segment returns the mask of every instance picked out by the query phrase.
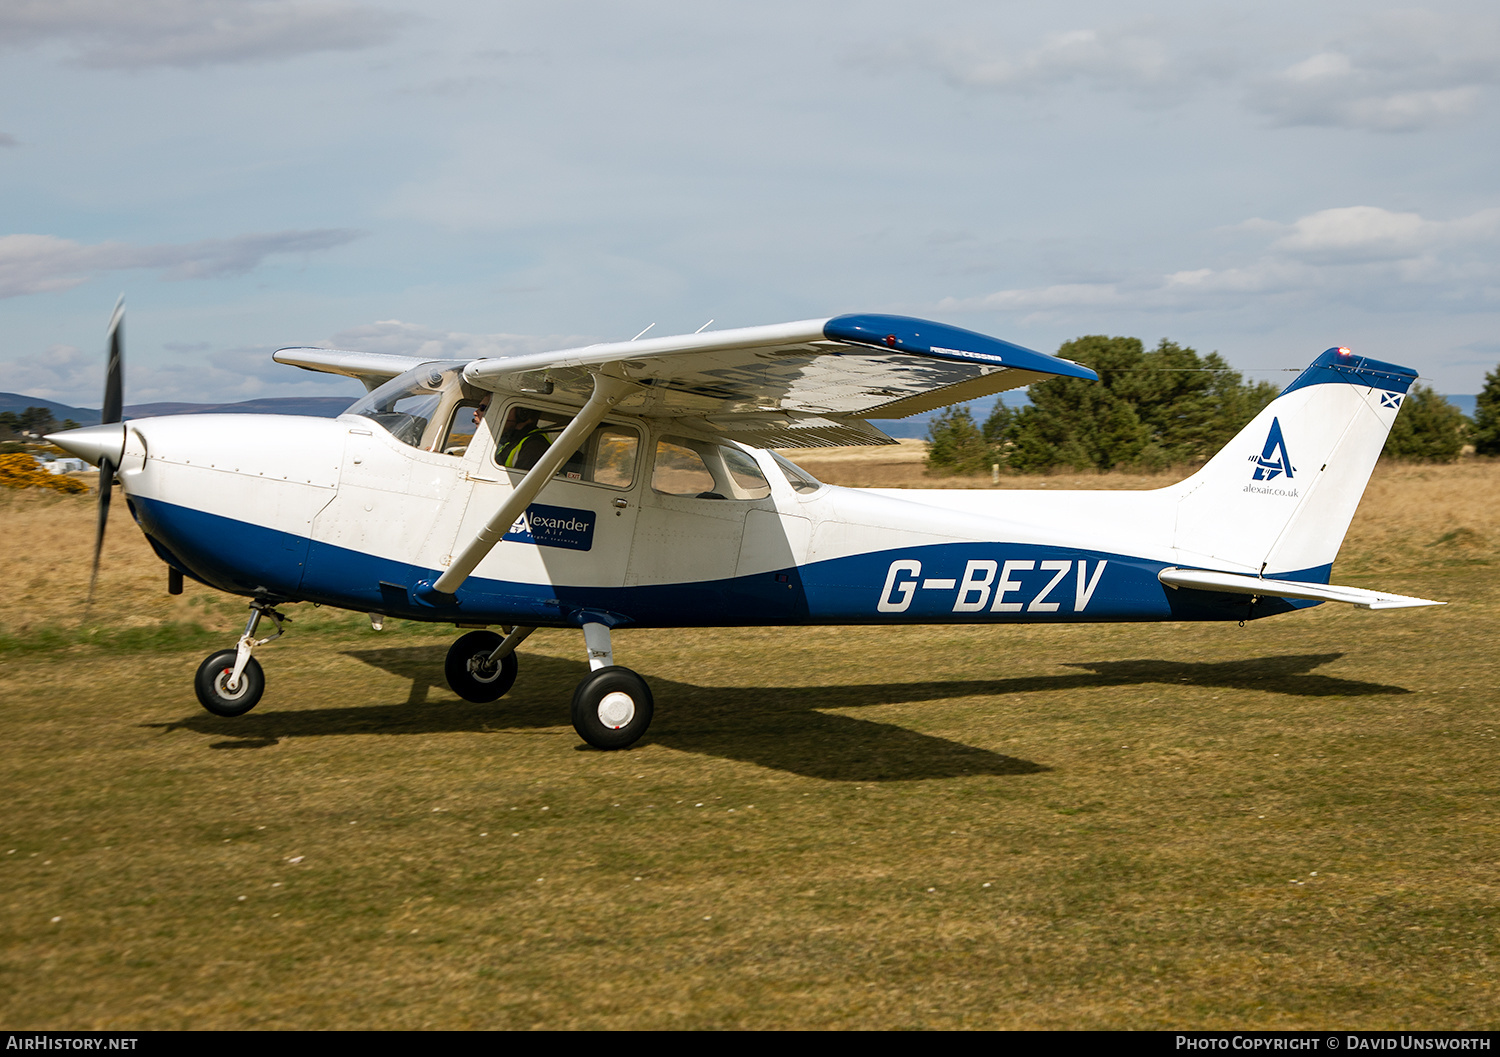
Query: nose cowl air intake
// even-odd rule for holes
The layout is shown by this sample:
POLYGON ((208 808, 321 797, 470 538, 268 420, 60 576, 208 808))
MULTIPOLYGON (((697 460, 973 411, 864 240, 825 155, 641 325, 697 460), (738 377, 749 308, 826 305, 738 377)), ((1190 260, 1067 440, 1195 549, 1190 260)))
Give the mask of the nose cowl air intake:
POLYGON ((92 464, 98 465, 102 459, 108 459, 113 466, 118 467, 122 462, 125 443, 125 426, 121 421, 80 428, 45 436, 47 441, 92 464))

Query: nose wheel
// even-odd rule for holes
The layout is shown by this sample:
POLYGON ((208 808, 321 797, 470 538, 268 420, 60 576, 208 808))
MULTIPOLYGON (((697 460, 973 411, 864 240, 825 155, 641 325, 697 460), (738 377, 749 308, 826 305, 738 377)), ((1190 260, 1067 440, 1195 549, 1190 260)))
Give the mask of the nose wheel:
POLYGON ((265 601, 258 599, 250 603, 251 612, 245 630, 235 649, 218 652, 209 656, 199 667, 195 680, 196 696, 204 708, 213 714, 228 718, 240 716, 254 708, 264 694, 265 684, 263 669, 251 654, 255 647, 262 645, 283 634, 283 623, 290 620, 265 601), (276 628, 275 633, 259 640, 254 637, 262 617, 270 617, 276 628))
POLYGON ((226 650, 211 655, 200 665, 195 680, 195 688, 198 699, 205 709, 218 716, 230 718, 242 715, 252 709, 260 700, 266 686, 262 666, 253 657, 248 659, 235 686, 231 689, 230 678, 234 673, 237 657, 236 650, 226 650))

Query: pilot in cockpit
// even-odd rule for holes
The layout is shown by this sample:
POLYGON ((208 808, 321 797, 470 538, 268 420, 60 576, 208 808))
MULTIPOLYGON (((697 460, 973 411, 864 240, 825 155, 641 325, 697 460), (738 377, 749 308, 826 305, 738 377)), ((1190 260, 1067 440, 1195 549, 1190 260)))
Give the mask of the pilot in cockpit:
POLYGON ((539 426, 540 411, 524 406, 515 406, 509 413, 497 447, 496 459, 502 466, 530 471, 550 447, 550 439, 539 426))

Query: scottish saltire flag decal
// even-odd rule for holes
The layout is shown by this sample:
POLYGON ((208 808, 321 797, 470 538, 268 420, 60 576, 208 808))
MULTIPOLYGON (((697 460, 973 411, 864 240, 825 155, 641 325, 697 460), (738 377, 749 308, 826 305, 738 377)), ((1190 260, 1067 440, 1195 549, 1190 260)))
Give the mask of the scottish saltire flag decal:
POLYGON ((1402 400, 1402 394, 1394 392, 1386 391, 1381 393, 1381 406, 1391 408, 1400 408, 1402 400))
POLYGON ((1293 477, 1293 468, 1277 417, 1273 419, 1262 453, 1259 457, 1254 459, 1256 466, 1252 479, 1256 481, 1269 481, 1284 473, 1289 480, 1293 477))

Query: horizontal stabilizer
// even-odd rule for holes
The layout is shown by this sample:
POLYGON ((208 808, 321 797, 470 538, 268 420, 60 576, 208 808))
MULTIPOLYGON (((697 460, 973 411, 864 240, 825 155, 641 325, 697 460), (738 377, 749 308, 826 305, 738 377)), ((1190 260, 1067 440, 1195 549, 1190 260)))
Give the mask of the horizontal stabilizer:
POLYGON ((1442 605, 1448 603, 1344 586, 1314 584, 1295 581, 1270 579, 1229 573, 1167 567, 1158 574, 1158 579, 1170 587, 1264 596, 1349 603, 1366 609, 1387 609, 1442 605))

